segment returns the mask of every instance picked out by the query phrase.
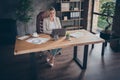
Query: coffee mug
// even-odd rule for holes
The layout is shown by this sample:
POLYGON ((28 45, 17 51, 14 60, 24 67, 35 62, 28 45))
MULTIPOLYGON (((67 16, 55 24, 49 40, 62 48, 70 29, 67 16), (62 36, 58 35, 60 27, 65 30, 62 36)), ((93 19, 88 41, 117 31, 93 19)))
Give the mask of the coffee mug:
POLYGON ((37 32, 35 32, 31 35, 34 37, 38 37, 39 35, 38 36, 37 32))

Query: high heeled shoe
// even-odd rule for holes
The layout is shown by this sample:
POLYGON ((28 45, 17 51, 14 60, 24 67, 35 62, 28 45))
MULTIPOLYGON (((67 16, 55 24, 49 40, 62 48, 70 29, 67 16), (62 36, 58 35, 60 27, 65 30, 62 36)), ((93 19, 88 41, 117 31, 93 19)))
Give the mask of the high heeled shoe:
POLYGON ((53 67, 55 62, 55 58, 53 57, 49 60, 49 64, 52 68, 53 67))
POLYGON ((50 60, 51 59, 47 57, 46 61, 47 60, 48 63, 50 60))

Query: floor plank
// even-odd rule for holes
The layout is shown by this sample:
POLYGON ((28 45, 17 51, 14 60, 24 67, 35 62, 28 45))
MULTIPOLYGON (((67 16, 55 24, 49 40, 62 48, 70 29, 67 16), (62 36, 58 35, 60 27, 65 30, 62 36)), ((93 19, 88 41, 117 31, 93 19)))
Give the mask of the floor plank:
MULTIPOLYGON (((103 58, 101 55, 101 48, 102 44, 95 44, 94 50, 93 48, 91 51, 91 44, 89 47, 88 62, 87 69, 85 70, 81 70, 76 63, 72 60, 73 56, 73 47, 64 48, 61 55, 57 55, 55 60, 55 66, 51 68, 46 61, 46 54, 39 53, 38 55, 37 52, 34 56, 34 59, 31 59, 31 57, 28 53, 27 55, 14 56, 14 59, 8 61, 4 64, 5 63, 1 63, 0 68, 0 80, 119 80, 120 78, 119 73, 120 75, 120 52, 114 52, 110 49, 109 45, 107 46, 105 50, 105 54, 103 58), (32 61, 32 65, 31 63, 32 61)), ((82 61, 83 46, 79 46, 78 50, 79 52, 78 56, 82 61)))

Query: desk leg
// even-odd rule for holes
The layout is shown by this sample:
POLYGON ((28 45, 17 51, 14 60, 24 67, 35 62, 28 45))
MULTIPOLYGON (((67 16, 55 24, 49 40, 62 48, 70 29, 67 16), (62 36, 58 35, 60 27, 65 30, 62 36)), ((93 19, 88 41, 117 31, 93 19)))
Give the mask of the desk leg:
POLYGON ((76 59, 77 57, 77 46, 74 46, 74 57, 72 58, 76 59))
POLYGON ((85 45, 84 50, 83 61, 83 65, 81 62, 77 57, 77 46, 74 46, 74 53, 73 58, 77 64, 78 64, 81 69, 86 69, 87 67, 87 62, 88 50, 88 45, 85 45))
POLYGON ((92 44, 92 50, 94 48, 94 44, 92 44))
POLYGON ((102 45, 102 51, 101 55, 104 56, 105 44, 105 42, 103 42, 102 45))
POLYGON ((107 44, 107 41, 105 41, 104 45, 106 48, 107 44))
POLYGON ((88 51, 88 45, 85 45, 84 50, 83 63, 83 69, 86 69, 87 67, 87 63, 88 51))
POLYGON ((30 58, 31 70, 31 79, 33 80, 37 80, 37 76, 36 65, 35 53, 30 53, 30 58))

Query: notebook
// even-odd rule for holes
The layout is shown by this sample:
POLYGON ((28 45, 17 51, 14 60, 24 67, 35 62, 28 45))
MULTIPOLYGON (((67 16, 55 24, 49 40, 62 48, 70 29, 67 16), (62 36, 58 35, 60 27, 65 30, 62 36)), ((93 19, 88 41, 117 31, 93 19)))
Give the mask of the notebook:
POLYGON ((53 38, 54 35, 58 35, 60 37, 65 36, 66 32, 66 29, 64 28, 60 28, 62 29, 54 29, 52 30, 52 34, 51 34, 53 38))

